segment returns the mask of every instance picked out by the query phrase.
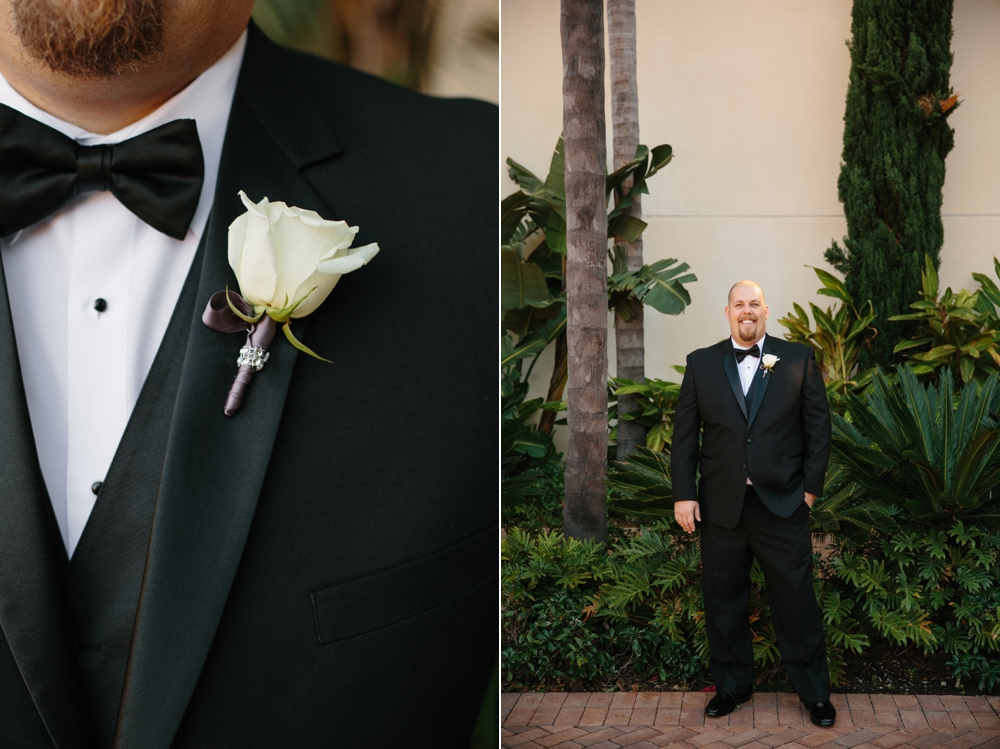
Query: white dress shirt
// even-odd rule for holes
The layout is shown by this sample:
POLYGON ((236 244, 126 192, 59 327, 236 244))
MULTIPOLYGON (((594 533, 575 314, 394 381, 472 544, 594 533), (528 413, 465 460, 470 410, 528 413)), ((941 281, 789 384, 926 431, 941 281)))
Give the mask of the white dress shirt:
MULTIPOLYGON (((743 394, 746 395, 753 381, 754 374, 758 370, 760 362, 760 357, 755 357, 751 355, 746 355, 742 362, 737 362, 737 367, 741 382, 743 394)), ((735 338, 731 338, 734 348, 745 350, 749 350, 752 346, 747 346, 737 342, 735 338)), ((762 347, 764 340, 764 336, 757 342, 758 348, 762 347)))
MULTIPOLYGON (((737 367, 741 382, 742 390, 745 397, 753 381, 754 376, 759 367, 760 357, 756 357, 752 355, 746 355, 742 362, 737 361, 737 367)), ((746 346, 736 341, 736 339, 731 337, 734 348, 745 350, 749 350, 752 346, 746 346)), ((764 340, 764 336, 757 342, 758 348, 762 347, 764 340)), ((746 484, 752 486, 752 482, 748 476, 746 484)))
POLYGON ((195 119, 204 156, 205 177, 196 213, 184 240, 176 240, 150 227, 121 205, 110 192, 91 192, 78 196, 49 218, 0 240, 0 246, 26 398, 42 473, 68 554, 72 556, 96 500, 92 485, 104 480, 168 324, 204 230, 213 201, 224 136, 246 43, 246 32, 226 54, 188 86, 148 116, 110 135, 94 134, 40 110, 19 94, 0 75, 0 102, 64 134, 83 145, 117 143, 177 119, 195 119), (99 313, 94 305, 97 299, 105 300, 106 308, 99 313))

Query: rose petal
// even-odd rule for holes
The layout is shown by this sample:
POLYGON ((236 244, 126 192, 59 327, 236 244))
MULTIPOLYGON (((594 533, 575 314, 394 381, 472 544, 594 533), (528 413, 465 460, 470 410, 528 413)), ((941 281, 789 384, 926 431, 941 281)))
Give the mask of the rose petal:
POLYGON ((365 265, 378 253, 379 249, 376 243, 349 249, 341 256, 321 261, 317 267, 321 272, 331 274, 344 274, 356 270, 365 265))
POLYGON ((320 261, 331 259, 337 256, 340 250, 349 248, 353 241, 355 236, 359 232, 359 227, 355 226, 353 227, 347 227, 349 233, 345 234, 344 238, 320 258, 320 261))
POLYGON ((278 278, 275 291, 276 302, 281 303, 287 293, 289 302, 297 300, 296 292, 315 271, 318 261, 328 253, 331 245, 336 246, 346 240, 349 245, 353 238, 353 234, 344 222, 323 222, 319 225, 307 223, 296 215, 284 213, 271 225, 276 246, 282 248, 277 264, 278 278))
POLYGON ((257 215, 266 217, 269 203, 266 196, 261 200, 259 204, 254 204, 244 191, 240 190, 239 193, 241 200, 249 212, 257 215))
POLYGON ((244 248, 240 260, 239 269, 236 273, 242 295, 255 305, 273 305, 273 300, 277 278, 276 265, 276 252, 267 218, 252 211, 248 211, 244 248))
POLYGON ((340 279, 340 275, 330 275, 316 270, 296 289, 294 299, 298 299, 312 289, 314 289, 294 312, 291 318, 299 318, 304 317, 314 311, 318 306, 324 302, 340 279))
POLYGON ((244 249, 246 239, 247 227, 249 217, 246 212, 235 219, 230 225, 228 231, 228 261, 230 266, 236 275, 238 282, 241 273, 240 262, 244 249))

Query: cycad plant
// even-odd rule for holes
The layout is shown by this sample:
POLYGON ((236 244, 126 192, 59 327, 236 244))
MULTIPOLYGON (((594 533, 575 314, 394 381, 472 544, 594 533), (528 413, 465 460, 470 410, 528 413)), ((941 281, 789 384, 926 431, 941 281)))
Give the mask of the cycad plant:
POLYGON ((944 368, 938 385, 921 383, 912 368, 901 366, 892 381, 877 370, 863 399, 848 395, 848 418, 833 413, 832 451, 834 458, 845 466, 849 478, 886 509, 904 530, 925 527, 949 528, 958 520, 996 526, 1000 520, 1000 436, 996 415, 1000 401, 1000 384, 994 372, 981 385, 972 381, 956 393, 952 371, 944 368))
POLYGON ((956 677, 978 679, 979 689, 994 687, 1000 673, 991 666, 1000 647, 1000 586, 996 584, 1000 538, 992 530, 1000 521, 1000 439, 997 420, 1000 386, 996 372, 980 383, 973 380, 957 391, 952 368, 943 367, 938 384, 921 383, 915 370, 902 366, 891 380, 877 370, 863 400, 850 395, 848 418, 833 415, 833 452, 859 491, 881 505, 898 527, 894 533, 874 526, 859 551, 843 548, 832 560, 832 571, 847 597, 861 602, 861 621, 877 635, 897 647, 921 646, 925 653, 948 653, 956 677))
MULTIPOLYGON (((857 486, 848 476, 846 467, 832 461, 826 475, 824 494, 817 499, 810 512, 810 531, 817 537, 832 537, 851 546, 859 545, 869 538, 873 528, 888 534, 898 529, 887 510, 880 504, 862 495, 857 486)), ((668 453, 640 447, 625 462, 610 462, 607 481, 610 487, 608 509, 630 518, 642 520, 662 520, 673 521, 672 485, 668 453)), ((673 532, 680 533, 675 523, 673 532)))

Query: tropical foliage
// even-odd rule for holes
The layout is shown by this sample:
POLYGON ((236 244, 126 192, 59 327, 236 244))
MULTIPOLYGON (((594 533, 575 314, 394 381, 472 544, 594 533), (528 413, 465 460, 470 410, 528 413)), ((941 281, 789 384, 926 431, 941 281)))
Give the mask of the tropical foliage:
POLYGON ((528 383, 521 381, 520 373, 513 369, 508 369, 503 374, 501 382, 501 500, 503 505, 516 505, 541 495, 536 483, 546 475, 536 465, 539 459, 553 459, 555 451, 550 437, 540 432, 533 422, 543 402, 540 398, 527 400, 528 383))
POLYGON ((993 494, 1000 483, 1000 433, 997 420, 1000 403, 1000 384, 995 372, 982 385, 971 383, 956 393, 951 369, 943 370, 938 384, 922 384, 912 369, 902 366, 892 382, 878 371, 863 398, 848 395, 848 418, 833 413, 832 452, 835 460, 843 464, 851 481, 867 496, 880 505, 904 530, 950 527, 958 520, 977 522, 993 528, 1000 520, 1000 490, 993 494))
MULTIPOLYGON (((564 538, 555 530, 532 534, 514 528, 502 543, 502 681, 506 688, 583 684, 613 685, 623 672, 689 687, 707 679, 708 651, 700 580, 701 568, 697 538, 684 535, 669 523, 656 523, 615 539, 606 555, 599 544, 564 538)), ((856 601, 839 593, 829 575, 821 572, 815 585, 825 625, 831 678, 837 685, 843 680, 845 651, 862 652, 870 641, 855 617, 860 608, 856 601)), ((755 562, 751 570, 750 616, 756 673, 761 680, 776 671, 780 658, 771 619, 762 569, 755 562)))
MULTIPOLYGON (((915 321, 919 326, 914 337, 897 343, 893 352, 906 351, 917 374, 927 374, 948 366, 964 383, 976 378, 982 380, 997 370, 1000 360, 1000 324, 995 305, 1000 305, 1000 290, 989 277, 978 273, 972 275, 981 283, 981 290, 974 292, 962 290, 956 294, 949 288, 939 294, 939 281, 931 259, 928 255, 921 276, 921 298, 909 306, 916 312, 895 316, 888 319, 915 321)), ((1000 278, 1000 263, 994 258, 996 273, 1000 278)))
POLYGON ((662 452, 640 447, 625 461, 609 463, 608 480, 610 488, 608 503, 609 510, 631 518, 647 518, 660 519, 673 517, 672 483, 670 477, 669 456, 662 452))
POLYGON ((857 309, 853 298, 842 281, 826 271, 813 268, 823 285, 816 293, 838 299, 841 303, 839 309, 829 307, 824 311, 814 304, 810 305, 816 328, 811 325, 808 313, 798 303, 793 303, 794 311, 778 321, 790 331, 785 335, 785 339, 810 346, 821 369, 828 392, 831 396, 843 395, 851 388, 864 386, 870 378, 870 370, 861 371, 858 363, 861 352, 877 333, 871 325, 875 318, 871 303, 867 301, 861 312, 857 309))
MULTIPOLYGON (((636 421, 646 429, 646 447, 657 452, 668 448, 672 440, 673 424, 673 415, 680 388, 680 384, 651 378, 642 384, 623 378, 611 378, 614 396, 635 395, 638 407, 636 411, 618 412, 618 420, 636 421)), ((674 366, 673 368, 683 374, 684 366, 674 366)))
POLYGON ((613 683, 621 672, 630 668, 666 681, 692 682, 704 675, 701 663, 692 659, 684 644, 661 636, 655 629, 629 622, 593 618, 587 609, 594 594, 610 571, 601 544, 568 538, 554 531, 529 534, 520 529, 513 529, 504 540, 502 548, 502 681, 506 689, 529 683, 533 686, 585 682, 613 683))
MULTIPOLYGON (((565 334, 565 262, 566 258, 565 173, 563 142, 561 136, 554 149, 546 179, 542 180, 511 158, 507 159, 509 177, 521 188, 501 201, 501 298, 502 328, 511 335, 502 356, 502 363, 522 366, 519 361, 530 358, 529 373, 543 350, 555 343, 555 353, 546 402, 562 399, 567 377, 565 334)), ((606 196, 617 195, 616 203, 608 213, 608 237, 618 242, 608 253, 614 270, 608 280, 609 305, 627 319, 633 314, 634 305, 646 304, 665 314, 679 315, 691 300, 685 284, 696 280, 686 264, 667 258, 633 271, 626 270, 624 245, 639 239, 647 223, 624 212, 641 194, 648 193, 647 181, 672 160, 672 148, 667 144, 650 149, 640 144, 634 158, 606 177, 606 196), (624 192, 621 185, 631 179, 631 186, 624 192)), ((554 412, 541 418, 540 430, 551 434, 554 412)))
POLYGON ((944 652, 953 656, 955 665, 964 664, 966 675, 980 677, 980 689, 1000 683, 993 670, 979 666, 977 655, 995 659, 1000 648, 1000 538, 959 520, 946 527, 905 532, 880 538, 858 553, 846 550, 831 560, 837 578, 850 589, 860 604, 857 608, 872 631, 895 645, 916 645, 926 653, 944 652))

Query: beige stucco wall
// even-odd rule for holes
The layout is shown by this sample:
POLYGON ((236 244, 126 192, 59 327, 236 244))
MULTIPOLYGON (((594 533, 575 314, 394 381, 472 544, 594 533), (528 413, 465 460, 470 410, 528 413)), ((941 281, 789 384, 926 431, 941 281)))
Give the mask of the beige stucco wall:
MULTIPOLYGON (((640 141, 649 145, 671 143, 676 159, 649 183, 651 195, 643 197, 646 261, 674 256, 688 262, 700 280, 689 286, 693 302, 683 316, 672 317, 646 312, 646 376, 677 379, 669 365, 683 362, 687 352, 726 337, 728 329, 722 314, 728 287, 741 277, 753 277, 764 287, 770 309, 769 333, 780 335, 786 331, 777 322, 795 302, 828 305, 832 300, 814 295, 819 283, 807 265, 826 267, 822 252, 847 232, 836 189, 842 143, 843 115, 849 68, 850 0, 636 0, 640 141)), ((1000 252, 1000 110, 1000 3, 989 0, 955 0, 952 83, 964 102, 949 120, 956 131, 956 147, 948 159, 944 204, 945 242, 942 254, 942 282, 972 288, 972 271, 992 272, 992 256, 1000 252)), ((558 0, 503 0, 501 5, 501 196, 513 191, 502 162, 509 155, 543 177, 561 125, 561 61, 558 0)), ((540 362, 532 379, 540 388, 549 375, 545 362, 540 362)), ((608 355, 614 372, 613 334, 608 355)))

